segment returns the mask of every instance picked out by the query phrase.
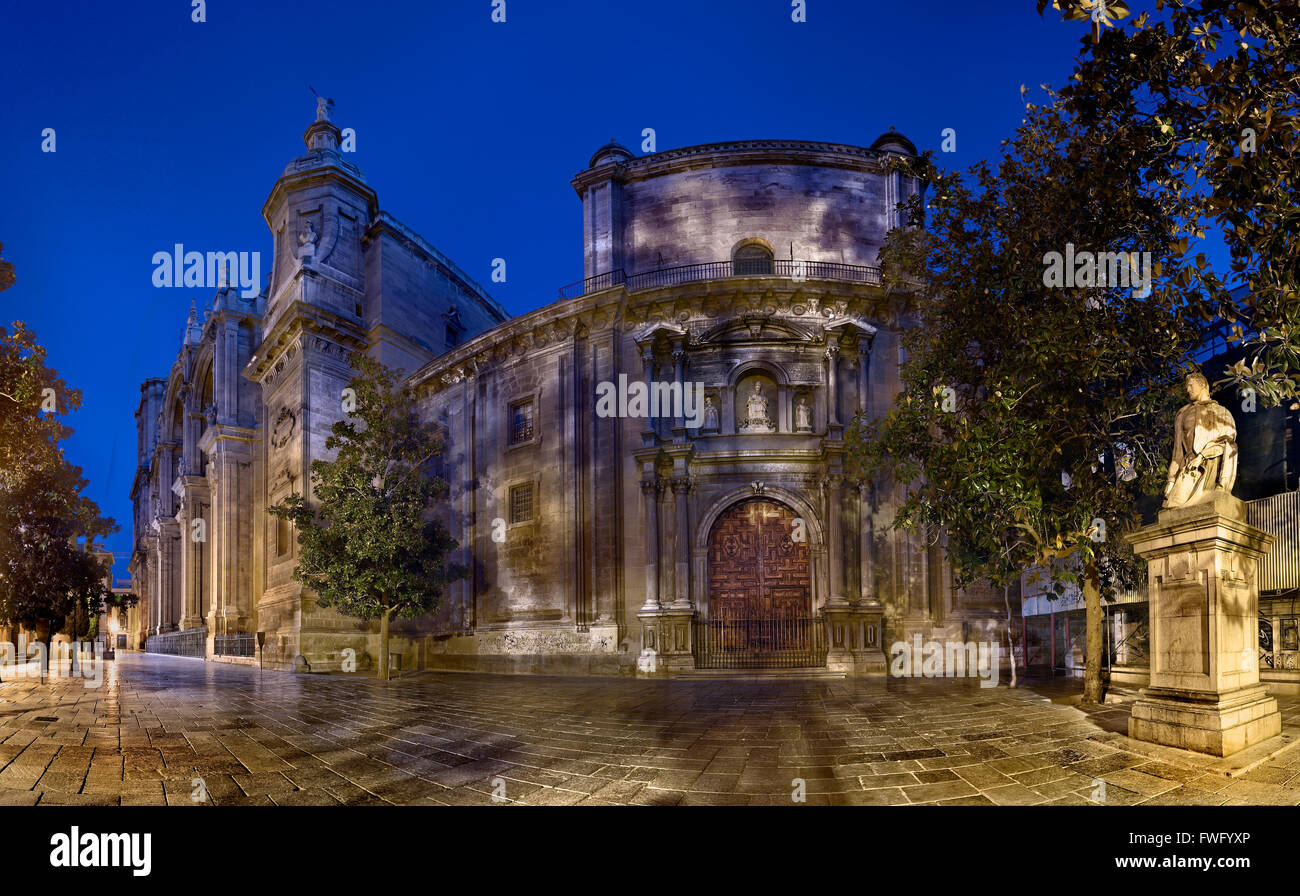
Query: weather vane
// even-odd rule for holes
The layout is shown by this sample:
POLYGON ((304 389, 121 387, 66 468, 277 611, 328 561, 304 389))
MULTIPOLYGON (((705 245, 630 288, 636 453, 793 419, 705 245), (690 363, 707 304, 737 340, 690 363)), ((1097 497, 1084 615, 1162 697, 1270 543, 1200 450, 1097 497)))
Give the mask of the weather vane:
POLYGON ((335 104, 333 99, 323 97, 310 85, 308 85, 310 90, 317 99, 317 121, 325 121, 329 120, 329 115, 335 104))

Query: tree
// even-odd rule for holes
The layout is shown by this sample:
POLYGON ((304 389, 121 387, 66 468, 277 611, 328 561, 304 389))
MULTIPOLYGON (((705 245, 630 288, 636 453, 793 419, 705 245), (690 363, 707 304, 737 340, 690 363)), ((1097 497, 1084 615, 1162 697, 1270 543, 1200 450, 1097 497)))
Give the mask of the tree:
POLYGON ((62 422, 64 415, 80 406, 80 393, 69 388, 45 362, 46 354, 31 331, 20 322, 10 331, 0 326, 0 622, 47 627, 47 639, 62 625, 78 599, 102 587, 103 572, 98 561, 77 546, 77 540, 106 536, 118 530, 113 520, 102 516, 96 504, 83 493, 87 485, 80 469, 67 460, 60 444, 71 432, 62 422))
POLYGON ((3 243, 0 243, 0 292, 14 285, 15 277, 13 264, 3 258, 3 243))
POLYGON ((958 585, 982 579, 1006 588, 1032 567, 1054 569, 1054 593, 1079 583, 1086 609, 1085 701, 1101 701, 1102 602, 1131 574, 1132 559, 1118 536, 1138 521, 1137 502, 1144 493, 1160 493, 1167 468, 1173 410, 1181 400, 1175 391, 1187 350, 1198 337, 1185 312, 1189 299, 1176 288, 1186 262, 1177 249, 1191 206, 1180 192, 1160 187, 1165 161, 1140 147, 1151 136, 1129 128, 1117 133, 1078 128, 1058 95, 1048 89, 1046 106, 1027 104, 1025 121, 1005 147, 996 169, 981 161, 964 177, 937 169, 930 154, 894 163, 920 179, 933 199, 927 210, 922 196, 913 197, 906 209, 911 226, 890 232, 881 256, 886 286, 902 295, 911 324, 903 337, 902 393, 890 411, 878 421, 859 417, 846 435, 847 460, 862 475, 899 483, 904 496, 894 525, 947 533, 947 551, 958 585), (1150 252, 1150 292, 1135 285, 1122 255, 1114 267, 1091 264, 1101 252, 1150 252), (1145 163, 1118 169, 1110 163, 1114 152, 1145 163))
MULTIPOLYGON (((1084 42, 1070 84, 1061 94, 1081 127, 1149 134, 1168 169, 1164 186, 1195 200, 1207 226, 1192 236, 1207 240, 1204 230, 1216 229, 1227 247, 1232 277, 1250 287, 1245 299, 1234 299, 1223 287, 1223 276, 1207 263, 1183 270, 1184 286, 1200 294, 1188 310, 1207 320, 1218 317, 1228 322, 1247 355, 1223 382, 1254 390, 1265 405, 1300 402, 1300 252, 1295 252, 1295 235, 1300 229, 1300 97, 1295 85, 1300 62, 1300 6, 1293 0, 1163 0, 1122 28, 1107 20, 1105 33, 1084 42)), ((1092 15, 1097 0, 1056 0, 1051 5, 1072 20, 1092 15)), ((1140 163, 1115 153, 1114 164, 1127 167, 1140 163)), ((1049 0, 1036 0, 1041 15, 1049 0)))
POLYGON ((436 610, 446 584, 464 574, 461 568, 447 559, 456 544, 436 515, 438 500, 446 494, 446 486, 433 467, 443 448, 436 426, 419 421, 413 394, 405 386, 397 387, 397 373, 368 356, 357 354, 350 361, 357 374, 350 382, 356 409, 334 425, 325 449, 337 452, 334 460, 314 460, 311 465, 312 497, 294 494, 269 511, 296 526, 302 553, 294 577, 315 591, 319 604, 361 619, 380 621, 379 679, 387 680, 390 617, 416 617, 436 610))
POLYGON ((7 550, 0 558, 0 615, 6 623, 18 623, 34 630, 44 625, 47 642, 71 619, 75 626, 79 607, 83 612, 105 592, 105 568, 97 556, 79 546, 76 539, 84 536, 88 540, 117 531, 113 520, 101 516, 94 502, 81 493, 87 484, 79 469, 65 461, 52 467, 34 470, 15 488, 6 489, 0 497, 0 531, 4 531, 7 550))

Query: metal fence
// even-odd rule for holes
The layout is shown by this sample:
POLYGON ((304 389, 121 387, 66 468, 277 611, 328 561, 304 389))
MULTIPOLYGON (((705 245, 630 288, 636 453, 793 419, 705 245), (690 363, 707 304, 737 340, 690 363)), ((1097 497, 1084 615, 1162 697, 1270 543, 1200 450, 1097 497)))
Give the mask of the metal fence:
POLYGON ((232 635, 218 635, 214 637, 214 656, 252 657, 256 656, 256 645, 255 636, 250 633, 239 633, 232 635))
POLYGON ((1264 593, 1290 590, 1300 587, 1300 492, 1291 491, 1247 502, 1247 522, 1276 536, 1277 540, 1259 564, 1259 588, 1264 593))
POLYGON ((696 669, 769 669, 825 667, 827 658, 826 624, 820 618, 776 617, 757 619, 720 619, 700 620, 693 622, 693 645, 696 669))
POLYGON ((179 656, 202 658, 206 656, 206 627, 176 632, 170 632, 151 635, 146 639, 145 650, 150 653, 179 656))

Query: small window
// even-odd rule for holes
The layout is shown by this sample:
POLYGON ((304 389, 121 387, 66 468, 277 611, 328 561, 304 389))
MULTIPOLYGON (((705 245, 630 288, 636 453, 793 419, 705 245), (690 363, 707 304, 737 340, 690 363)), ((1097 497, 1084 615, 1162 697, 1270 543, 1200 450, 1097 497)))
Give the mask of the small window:
POLYGON ((733 275, 738 276, 770 275, 774 273, 773 253, 764 247, 750 244, 737 249, 733 257, 733 275))
POLYGON ((276 536, 276 544, 277 556, 285 556, 289 550, 289 521, 283 517, 277 517, 276 536))
POLYGON ((445 322, 445 348, 449 349, 460 344, 464 336, 465 328, 460 316, 459 309, 452 305, 443 315, 445 322))
POLYGON ((532 398, 512 404, 510 408, 510 444, 519 444, 532 441, 534 437, 534 402, 532 398))
POLYGON ((509 492, 510 520, 511 525, 529 522, 533 519, 533 486, 531 482, 511 487, 509 492))

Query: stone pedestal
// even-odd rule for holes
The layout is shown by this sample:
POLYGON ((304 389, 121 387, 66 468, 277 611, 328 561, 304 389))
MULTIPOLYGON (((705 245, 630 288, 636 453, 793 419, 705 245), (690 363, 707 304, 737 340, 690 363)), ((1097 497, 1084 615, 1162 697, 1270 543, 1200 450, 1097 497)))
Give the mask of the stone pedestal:
POLYGON ((643 612, 636 614, 642 625, 642 654, 638 661, 638 676, 654 676, 671 675, 695 669, 692 642, 692 623, 695 613, 691 610, 665 609, 652 612, 643 612))
POLYGON ((858 603, 843 608, 827 606, 822 611, 827 630, 827 667, 829 671, 843 672, 851 676, 858 675, 883 674, 887 671, 888 663, 881 641, 883 607, 878 604, 858 603))
POLYGON ((1130 718, 1129 735, 1136 739, 1225 757, 1281 733, 1281 717, 1275 700, 1267 695, 1258 675, 1258 563, 1273 544, 1274 536, 1245 523, 1245 503, 1221 491, 1208 503, 1160 511, 1158 521, 1126 536, 1134 551, 1148 563, 1151 660, 1150 686, 1143 689, 1130 718))

